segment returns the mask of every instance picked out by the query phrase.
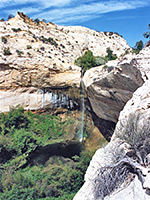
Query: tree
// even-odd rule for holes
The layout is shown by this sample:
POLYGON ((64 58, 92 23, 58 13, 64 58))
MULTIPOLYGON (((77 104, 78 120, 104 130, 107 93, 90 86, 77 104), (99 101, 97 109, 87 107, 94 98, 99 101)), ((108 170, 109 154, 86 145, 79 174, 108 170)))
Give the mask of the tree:
POLYGON ((141 40, 137 42, 136 43, 135 48, 140 51, 141 49, 142 51, 144 44, 143 46, 143 41, 141 40))
POLYGON ((16 17, 12 14, 9 14, 8 16, 8 20, 13 18, 16 17))
POLYGON ((81 67, 84 72, 88 69, 92 68, 90 67, 95 67, 96 65, 96 61, 94 56, 92 52, 93 51, 88 50, 90 51, 86 51, 83 56, 78 58, 78 59, 75 60, 75 64, 81 67))
POLYGON ((39 24, 40 21, 37 17, 34 21, 35 23, 39 24))
MULTIPOLYGON (((147 32, 143 34, 144 37, 148 39, 149 37, 150 39, 150 31, 147 31, 147 32)), ((150 30, 150 25, 149 23, 148 28, 150 30)))
POLYGON ((113 60, 114 60, 118 57, 114 54, 113 55, 113 51, 108 47, 106 51, 107 52, 107 56, 105 57, 106 61, 113 60))
POLYGON ((142 40, 139 41, 135 43, 137 44, 134 46, 133 53, 136 53, 137 54, 143 49, 144 45, 142 40))

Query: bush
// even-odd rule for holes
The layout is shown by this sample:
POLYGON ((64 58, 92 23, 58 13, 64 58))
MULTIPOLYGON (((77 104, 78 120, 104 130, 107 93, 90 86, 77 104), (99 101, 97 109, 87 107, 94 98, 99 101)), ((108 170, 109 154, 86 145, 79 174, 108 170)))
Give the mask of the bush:
POLYGON ((97 56, 95 58, 92 52, 93 51, 89 51, 85 52, 86 53, 82 56, 76 59, 75 62, 76 65, 81 67, 84 73, 87 69, 89 69, 96 66, 104 65, 107 61, 111 60, 115 60, 117 57, 118 56, 114 55, 112 50, 109 49, 111 48, 107 48, 107 56, 103 57, 97 56))
POLYGON ((117 58, 117 56, 113 54, 113 51, 109 48, 108 47, 106 51, 107 53, 107 54, 105 58, 106 61, 112 60, 116 60, 117 58))
POLYGON ((47 38, 46 38, 43 36, 42 35, 39 39, 43 42, 45 43, 49 43, 55 46, 56 48, 58 46, 57 42, 52 38, 51 37, 47 38))
POLYGON ((7 42, 7 38, 3 36, 2 37, 1 39, 4 44, 8 43, 7 42))
POLYGON ((144 45, 142 40, 141 40, 137 42, 136 43, 136 44, 132 51, 132 53, 138 54, 142 49, 143 49, 144 45))
POLYGON ((13 28, 11 29, 15 32, 18 32, 22 30, 19 28, 13 28))
POLYGON ((19 57, 22 57, 20 56, 24 54, 24 52, 23 51, 17 50, 16 51, 19 57))
MULTIPOLYGON (((147 32, 143 34, 144 37, 148 39, 149 37, 150 39, 150 31, 147 31, 147 32)), ((149 23, 148 28, 150 30, 150 25, 149 23)))
POLYGON ((27 45, 27 49, 32 49, 32 46, 31 45, 27 45))
POLYGON ((4 135, 10 132, 11 130, 16 129, 27 128, 29 122, 27 118, 24 114, 24 109, 22 108, 14 109, 16 108, 11 108, 9 113, 5 114, 2 113, 0 116, 0 124, 1 134, 4 135))
POLYGON ((96 56, 95 58, 96 64, 97 66, 104 65, 106 62, 104 57, 96 56))
POLYGON ((89 69, 96 66, 96 60, 94 56, 93 55, 92 51, 86 51, 83 56, 78 58, 75 60, 75 64, 81 67, 84 72, 88 69, 89 69))
POLYGON ((16 17, 12 14, 9 14, 8 16, 8 20, 13 18, 16 17))
POLYGON ((10 48, 8 46, 6 49, 6 46, 3 50, 3 54, 6 55, 11 55, 13 53, 10 52, 10 48))

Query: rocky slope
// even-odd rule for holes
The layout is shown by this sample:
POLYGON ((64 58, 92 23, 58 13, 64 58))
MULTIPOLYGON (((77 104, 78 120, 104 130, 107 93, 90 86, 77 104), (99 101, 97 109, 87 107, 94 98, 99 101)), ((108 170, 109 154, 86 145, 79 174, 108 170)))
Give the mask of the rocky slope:
POLYGON ((85 183, 83 186, 73 199, 76 200, 118 200, 122 199, 127 200, 146 200, 150 199, 150 187, 149 183, 150 179, 150 116, 150 82, 149 80, 134 93, 132 99, 128 101, 122 112, 120 113, 119 120, 116 127, 114 134, 110 143, 105 147, 98 150, 93 157, 85 176, 85 183))
POLYGON ((19 104, 23 105, 26 109, 39 108, 42 104, 40 100, 40 106, 37 99, 42 98, 36 93, 39 93, 39 89, 54 88, 79 87, 81 76, 80 68, 74 65, 74 60, 83 54, 87 49, 92 50, 95 56, 105 56, 107 47, 113 48, 113 53, 119 56, 126 51, 125 50, 130 48, 124 39, 116 33, 107 33, 99 32, 82 27, 65 27, 56 25, 51 23, 39 22, 39 24, 36 23, 31 19, 22 13, 18 13, 16 17, 9 20, 0 22, 0 35, 1 39, 0 44, 0 93, 1 97, 0 102, 0 111, 7 111, 10 106, 19 104))
POLYGON ((150 75, 150 47, 146 47, 137 55, 129 55, 125 56, 122 60, 118 61, 110 61, 106 66, 94 68, 91 69, 86 72, 83 80, 86 87, 89 99, 93 110, 99 118, 112 121, 117 122, 119 114, 128 100, 131 99, 133 92, 144 83, 145 80, 149 79, 150 75))

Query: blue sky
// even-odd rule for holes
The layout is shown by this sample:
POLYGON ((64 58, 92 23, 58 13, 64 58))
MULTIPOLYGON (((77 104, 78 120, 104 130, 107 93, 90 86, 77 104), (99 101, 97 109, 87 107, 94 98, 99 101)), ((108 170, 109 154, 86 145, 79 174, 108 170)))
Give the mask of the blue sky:
POLYGON ((10 14, 16 15, 17 11, 23 12, 33 19, 38 18, 41 20, 45 18, 47 22, 50 21, 57 24, 62 25, 79 25, 83 26, 99 31, 108 31, 117 32, 124 37, 127 41, 129 45, 133 47, 137 41, 142 40, 146 43, 146 39, 144 39, 143 34, 144 32, 148 31, 148 24, 150 24, 150 0, 88 0, 81 0, 83 1, 75 0, 0 0, 0 18, 5 18, 7 21, 7 16, 10 14))

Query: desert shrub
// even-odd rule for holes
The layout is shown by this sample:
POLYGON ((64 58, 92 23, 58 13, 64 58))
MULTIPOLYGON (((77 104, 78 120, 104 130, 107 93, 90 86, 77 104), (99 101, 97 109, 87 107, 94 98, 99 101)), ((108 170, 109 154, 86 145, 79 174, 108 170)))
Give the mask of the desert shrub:
POLYGON ((107 61, 112 60, 116 60, 117 58, 117 56, 113 54, 113 51, 109 48, 106 49, 107 55, 105 57, 106 62, 107 61))
POLYGON ((58 46, 57 42, 52 38, 51 37, 47 38, 46 38, 43 36, 42 35, 39 39, 43 42, 46 43, 50 43, 50 44, 55 46, 56 48, 58 46))
POLYGON ((99 66, 100 65, 104 65, 106 62, 104 57, 97 56, 95 57, 96 65, 99 66))
POLYGON ((136 42, 135 46, 132 51, 132 53, 138 54, 142 49, 143 49, 144 45, 142 40, 141 40, 137 42, 136 42))
MULTIPOLYGON (((148 31, 144 33, 143 36, 148 39, 149 37, 150 39, 150 31, 149 31, 148 31)), ((149 23, 148 28, 150 30, 150 25, 149 23)))
POLYGON ((96 66, 96 61, 94 56, 92 52, 93 51, 86 51, 83 56, 78 58, 75 60, 75 64, 81 67, 84 72, 88 69, 89 69, 96 66))
POLYGON ((11 29, 15 32, 20 32, 22 30, 19 28, 13 28, 11 29))
POLYGON ((33 21, 37 24, 41 23, 39 22, 41 21, 37 18, 33 21))
POLYGON ((4 44, 8 43, 7 42, 7 38, 3 36, 2 37, 1 39, 4 44))
POLYGON ((8 20, 13 18, 16 17, 12 14, 9 14, 8 16, 8 20))
POLYGON ((10 52, 10 48, 9 47, 5 47, 3 50, 3 54, 6 55, 11 55, 13 53, 10 52))
POLYGON ((66 47, 62 44, 59 45, 63 48, 64 48, 66 47))
POLYGON ((26 49, 32 49, 32 46, 30 45, 25 46, 28 48, 26 49))
POLYGON ((20 56, 24 54, 24 52, 23 51, 17 50, 16 51, 19 57, 22 57, 20 56))

